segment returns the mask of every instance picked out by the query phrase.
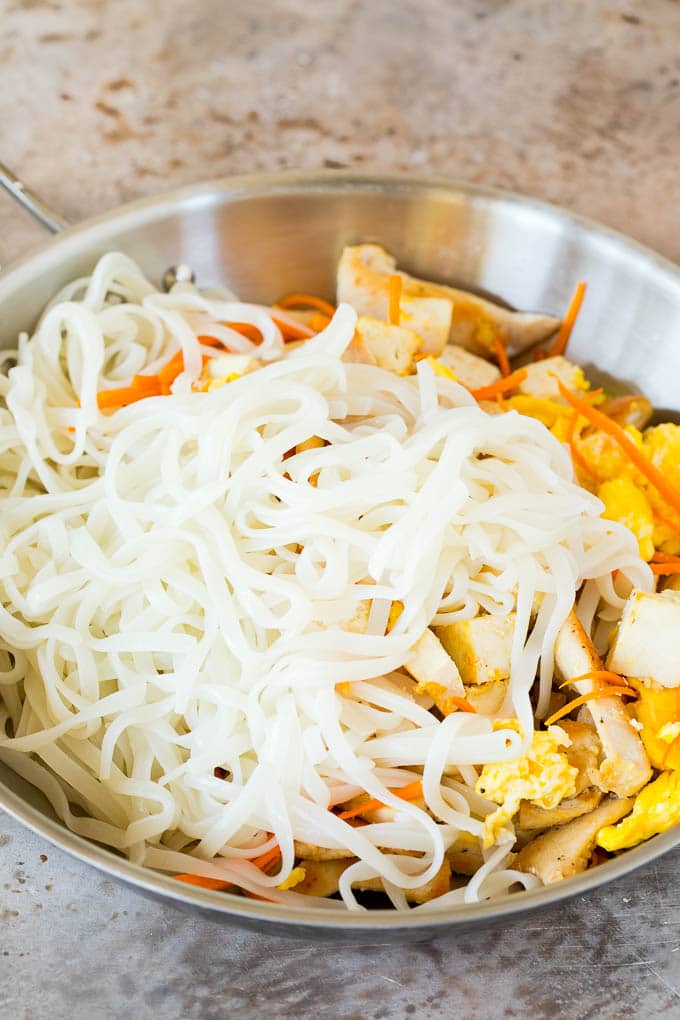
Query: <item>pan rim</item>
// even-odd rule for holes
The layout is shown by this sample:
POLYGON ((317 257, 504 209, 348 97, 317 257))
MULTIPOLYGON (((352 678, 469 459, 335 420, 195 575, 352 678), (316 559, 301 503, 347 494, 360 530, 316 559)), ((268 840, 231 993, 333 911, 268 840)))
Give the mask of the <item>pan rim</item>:
MULTIPOLYGON (((433 933, 455 926, 469 926, 494 920, 510 920, 526 911, 540 909, 600 887, 657 858, 680 843, 680 826, 594 869, 553 885, 492 900, 428 912, 417 910, 402 914, 387 910, 353 913, 339 906, 337 911, 269 904, 177 883, 168 875, 135 865, 104 847, 79 836, 33 807, 0 782, 0 808, 37 834, 78 859, 142 891, 234 921, 248 923, 267 922, 273 934, 313 931, 374 934, 426 932, 433 933)), ((669 259, 620 232, 553 204, 509 191, 449 178, 396 173, 321 170, 251 174, 216 178, 129 202, 72 226, 7 264, 0 274, 0 306, 17 286, 29 282, 58 251, 74 246, 110 223, 124 226, 127 219, 140 226, 159 218, 170 208, 211 203, 220 197, 234 201, 286 193, 326 192, 405 193, 439 192, 452 197, 460 193, 473 201, 485 200, 535 211, 560 222, 566 221, 640 259, 678 291, 680 304, 680 268, 669 259)))

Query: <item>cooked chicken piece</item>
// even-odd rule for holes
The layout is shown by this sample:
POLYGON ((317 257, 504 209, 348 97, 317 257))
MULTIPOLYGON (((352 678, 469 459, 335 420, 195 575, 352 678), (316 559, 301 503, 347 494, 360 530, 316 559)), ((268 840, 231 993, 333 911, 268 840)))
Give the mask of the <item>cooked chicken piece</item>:
POLYGON ((454 662, 432 630, 428 628, 411 648, 403 665, 418 683, 418 692, 429 694, 440 708, 444 711, 439 701, 449 695, 464 697, 465 693, 459 672, 454 662))
POLYGON ((438 357, 445 346, 450 333, 453 308, 451 300, 438 297, 411 297, 406 295, 400 298, 400 325, 416 332, 422 341, 421 353, 438 357))
POLYGON ((500 713, 508 691, 508 680, 496 680, 482 684, 465 686, 465 698, 475 709, 478 714, 494 716, 500 713))
POLYGON ((534 874, 546 885, 572 876, 586 870, 600 829, 622 819, 633 808, 634 798, 617 799, 608 797, 593 811, 566 824, 550 830, 536 837, 521 850, 513 865, 519 870, 534 874))
POLYGON ((321 862, 341 860, 346 860, 353 857, 351 852, 343 848, 329 848, 321 847, 301 841, 295 840, 294 845, 295 856, 317 862, 321 862))
POLYGON ((619 424, 623 426, 631 425, 641 430, 647 426, 653 415, 653 408, 650 402, 644 397, 640 395, 626 395, 609 399, 600 404, 598 409, 619 424))
MULTIPOLYGON (((492 353, 495 338, 502 338, 510 355, 515 354, 551 336, 559 326, 559 320, 547 315, 514 312, 466 291, 421 280, 400 272, 403 283, 402 297, 437 297, 453 301, 453 311, 449 342, 483 354, 492 353)), ((349 302, 361 314, 387 320, 389 301, 389 278, 396 271, 396 260, 380 246, 374 243, 344 248, 338 266, 337 289, 338 302, 349 302)))
POLYGON ((527 830, 545 829, 565 824, 595 809, 601 801, 603 793, 592 786, 591 788, 583 791, 575 797, 562 800, 555 808, 550 809, 542 808, 528 801, 522 801, 517 821, 520 829, 527 830))
POLYGON ((569 764, 578 769, 578 775, 575 782, 576 794, 590 788, 597 782, 599 775, 599 764, 602 754, 602 746, 596 731, 592 726, 581 722, 564 719, 559 721, 559 726, 566 732, 571 742, 565 751, 569 764))
MULTIPOLYGON (((406 898, 409 903, 418 904, 427 902, 438 896, 442 895, 450 890, 451 868, 449 861, 446 857, 440 869, 431 881, 418 888, 404 890, 406 898)), ((384 892, 384 887, 380 878, 374 878, 353 883, 353 888, 358 890, 384 892)))
POLYGON ((639 678, 652 679, 663 687, 676 687, 680 685, 680 656, 677 642, 680 629, 680 593, 667 589, 659 593, 650 593, 634 590, 628 598, 617 633, 608 656, 608 668, 624 675, 639 678))
MULTIPOLYGON (((639 790, 650 778, 651 771, 648 759, 638 733, 633 726, 626 708, 619 697, 602 697, 588 702, 587 707, 593 721, 602 745, 603 757, 599 767, 597 785, 606 792, 612 792, 622 797, 629 796, 639 790)), ((573 684, 575 678, 591 672, 603 669, 603 664, 573 610, 558 633, 555 648, 555 662, 558 673, 563 681, 571 682, 580 695, 592 690, 592 682, 589 678, 573 684)))
POLYGON ((341 860, 330 860, 322 861, 305 858, 300 860, 299 865, 306 872, 303 880, 294 886, 295 892, 311 896, 328 897, 338 892, 339 879, 348 866, 354 862, 352 858, 341 860))
POLYGON ((415 355, 421 350, 421 338, 413 330, 398 326, 394 326, 382 321, 361 315, 357 321, 355 334, 343 357, 347 361, 374 364, 400 375, 408 374, 413 368, 415 355))
POLYGON ((532 397, 565 403, 558 389, 557 379, 570 390, 587 390, 587 382, 582 370, 578 366, 562 356, 553 356, 525 366, 527 376, 519 387, 520 392, 532 397))
POLYGON ((468 621, 461 621, 435 628, 435 632, 446 650, 452 658, 459 670, 464 684, 482 684, 508 679, 510 675, 510 663, 512 640, 515 623, 515 614, 510 612, 507 616, 482 615, 468 621))
POLYGON ((500 370, 488 360, 471 353, 464 348, 454 344, 447 344, 437 359, 453 371, 458 382, 470 389, 475 389, 492 384, 501 377, 500 370))

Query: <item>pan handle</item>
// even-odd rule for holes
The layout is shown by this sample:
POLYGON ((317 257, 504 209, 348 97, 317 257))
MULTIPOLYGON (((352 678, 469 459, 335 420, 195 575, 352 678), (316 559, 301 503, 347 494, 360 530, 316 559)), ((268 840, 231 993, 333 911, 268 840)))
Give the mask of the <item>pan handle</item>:
POLYGON ((65 219, 47 205, 43 200, 24 184, 20 178, 9 168, 0 162, 0 185, 6 189, 12 196, 44 226, 52 233, 57 233, 69 225, 65 219))

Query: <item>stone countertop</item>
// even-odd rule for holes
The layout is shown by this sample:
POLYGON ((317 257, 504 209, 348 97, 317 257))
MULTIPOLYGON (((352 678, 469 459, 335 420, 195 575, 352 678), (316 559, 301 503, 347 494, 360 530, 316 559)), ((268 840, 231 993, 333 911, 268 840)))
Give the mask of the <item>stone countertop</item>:
MULTIPOLYGON (((0 119, 3 128, 0 156, 61 213, 76 221, 134 198, 213 176, 282 168, 351 167, 441 174, 505 187, 553 201, 627 232, 672 258, 680 259, 680 4, 668 0, 550 3, 543 0, 371 0, 225 2, 168 0, 7 0, 2 9, 0 119)), ((491 929, 460 931, 414 946, 358 945, 350 949, 242 932, 143 898, 64 855, 0 815, 0 1019, 95 1020, 128 1011, 144 1018, 282 1017, 393 1018, 465 1017, 598 1018, 680 1016, 680 893, 676 877, 680 850, 596 893, 491 929)), ((0 254, 4 259, 40 242, 44 234, 10 200, 0 195, 0 254)))

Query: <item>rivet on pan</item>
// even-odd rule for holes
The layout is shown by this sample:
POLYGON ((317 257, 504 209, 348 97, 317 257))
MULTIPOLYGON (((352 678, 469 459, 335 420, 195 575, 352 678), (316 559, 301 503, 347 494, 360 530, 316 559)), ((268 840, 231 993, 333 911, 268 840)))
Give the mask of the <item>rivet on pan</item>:
POLYGON ((162 287, 167 293, 177 283, 195 283, 195 275, 191 267, 186 264, 181 263, 167 268, 162 278, 162 287))

